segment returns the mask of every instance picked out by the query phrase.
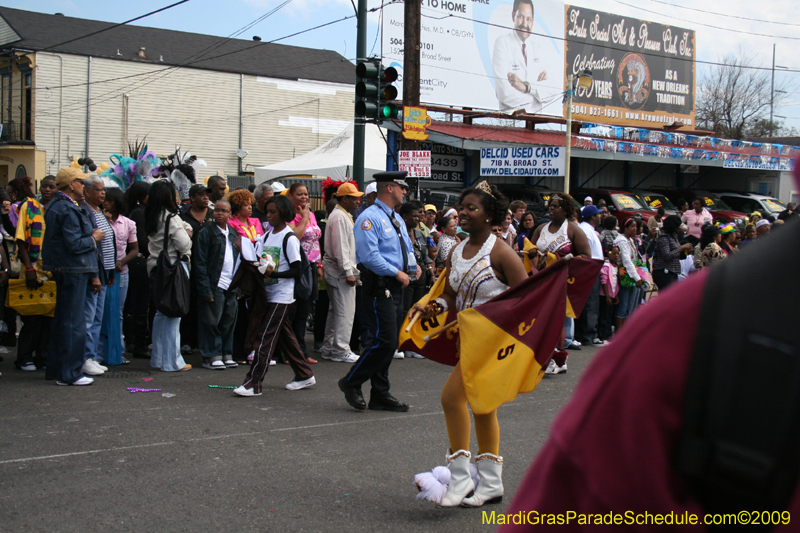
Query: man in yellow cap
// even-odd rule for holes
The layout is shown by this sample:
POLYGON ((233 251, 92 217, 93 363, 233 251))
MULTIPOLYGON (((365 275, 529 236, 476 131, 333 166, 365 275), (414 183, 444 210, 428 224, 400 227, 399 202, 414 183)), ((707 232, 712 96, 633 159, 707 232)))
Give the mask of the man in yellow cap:
POLYGON ((359 191, 353 183, 347 182, 339 187, 336 194, 338 203, 327 219, 324 242, 325 252, 322 263, 329 299, 329 309, 321 354, 323 358, 339 362, 354 363, 359 357, 353 353, 349 344, 356 308, 356 288, 358 277, 354 231, 354 220, 352 214, 357 208, 364 193, 359 191))

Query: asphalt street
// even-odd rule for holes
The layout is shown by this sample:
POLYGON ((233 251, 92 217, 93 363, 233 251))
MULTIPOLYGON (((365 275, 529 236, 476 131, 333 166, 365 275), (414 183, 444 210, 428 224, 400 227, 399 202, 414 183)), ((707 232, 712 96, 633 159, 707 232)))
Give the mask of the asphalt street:
MULTIPOLYGON (((282 388, 293 378, 289 366, 271 366, 261 398, 236 398, 230 389, 212 388, 208 385, 239 386, 247 368, 213 371, 200 368, 201 358, 197 352, 186 359, 196 367, 187 373, 164 373, 149 367, 149 360, 135 359, 130 366, 115 367, 89 387, 58 387, 41 372, 23 372, 13 368, 14 353, 5 355, 0 370, 0 532, 53 531, 350 531, 487 531, 493 528, 482 524, 480 509, 440 509, 415 499, 414 474, 442 465, 448 444, 439 395, 451 369, 425 359, 394 360, 390 370, 393 394, 411 405, 409 412, 355 411, 347 405, 336 383, 350 365, 325 361, 313 366, 318 385, 293 393, 282 388), (130 393, 126 387, 162 389, 158 392, 130 393)), ((568 373, 544 378, 537 390, 501 407, 499 413, 506 499, 491 508, 499 512, 509 505, 522 476, 547 437, 552 420, 568 400, 586 366, 599 350, 587 347, 570 353, 568 373)), ((473 432, 473 453, 477 449, 473 432)))

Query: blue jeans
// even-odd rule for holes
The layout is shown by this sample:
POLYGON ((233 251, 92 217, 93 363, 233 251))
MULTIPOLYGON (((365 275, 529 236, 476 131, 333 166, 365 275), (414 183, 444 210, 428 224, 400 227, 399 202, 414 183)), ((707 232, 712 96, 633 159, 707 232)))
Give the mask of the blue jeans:
POLYGON ((233 333, 238 311, 237 296, 235 292, 222 289, 218 287, 213 292, 213 302, 205 301, 202 297, 198 297, 198 343, 203 357, 213 360, 229 360, 233 358, 233 333))
POLYGON ((574 340, 575 334, 575 328, 574 319, 570 317, 565 317, 565 337, 564 348, 568 347, 574 340))
MULTIPOLYGON (((129 285, 129 272, 124 273, 117 273, 118 278, 120 278, 119 295, 120 324, 123 324, 124 320, 124 308, 127 296, 129 285)), ((121 352, 123 355, 126 351, 126 345, 123 330, 121 326, 120 330, 121 352)))
POLYGON ((103 285, 99 294, 91 290, 87 291, 84 313, 85 319, 85 325, 87 333, 84 360, 93 359, 97 361, 105 361, 100 344, 100 338, 107 286, 103 285))
MULTIPOLYGON (((180 345, 180 317, 172 318, 165 315, 157 311, 154 318, 152 332, 152 336, 153 346, 151 356, 151 367, 159 368, 163 371, 180 371, 186 364, 181 354, 180 345)), ((188 274, 188 267, 186 263, 182 263, 188 274)))
POLYGON ((635 308, 637 304, 637 300, 640 296, 640 291, 636 287, 630 288, 621 287, 618 295, 619 299, 619 304, 617 305, 616 316, 618 318, 628 318, 635 308))
POLYGON ((119 297, 121 278, 118 274, 114 282, 111 286, 106 287, 104 310, 100 335, 100 340, 98 344, 98 354, 105 360, 108 365, 116 366, 122 364, 122 355, 124 350, 119 341, 121 337, 121 318, 115 311, 119 306, 119 297))
POLYGON ((55 312, 51 325, 51 338, 54 342, 53 349, 47 349, 46 378, 58 380, 69 383, 83 377, 82 368, 84 360, 87 337, 85 310, 88 295, 91 291, 90 279, 96 278, 96 274, 54 272, 57 289, 57 294, 55 312))

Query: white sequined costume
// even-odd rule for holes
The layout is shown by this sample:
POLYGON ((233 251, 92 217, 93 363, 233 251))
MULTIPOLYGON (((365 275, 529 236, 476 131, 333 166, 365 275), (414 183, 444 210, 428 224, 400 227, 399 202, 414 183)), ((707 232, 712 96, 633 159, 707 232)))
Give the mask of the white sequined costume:
POLYGON ((490 255, 497 238, 491 233, 475 256, 470 259, 463 259, 463 250, 469 239, 464 240, 456 246, 452 253, 449 277, 450 285, 456 293, 456 308, 459 312, 479 305, 486 302, 508 289, 508 286, 497 278, 491 265, 490 255))

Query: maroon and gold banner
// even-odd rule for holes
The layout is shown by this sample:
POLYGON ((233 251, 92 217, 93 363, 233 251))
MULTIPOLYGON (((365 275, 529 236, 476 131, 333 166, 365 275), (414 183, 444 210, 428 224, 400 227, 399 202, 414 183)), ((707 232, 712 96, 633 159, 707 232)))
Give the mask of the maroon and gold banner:
MULTIPOLYGON (((425 343, 422 338, 453 320, 452 309, 447 319, 436 317, 419 326, 418 332, 414 335, 403 333, 408 321, 401 331, 401 350, 414 350, 435 361, 453 365, 458 361, 456 353, 456 338, 460 336, 461 369, 468 398, 474 413, 484 414, 515 398, 518 394, 532 391, 539 383, 564 327, 568 297, 575 314, 580 313, 602 266, 602 261, 581 258, 560 260, 482 305, 457 313, 458 326, 425 343), (418 333, 424 327, 428 329, 427 334, 418 333), (441 325, 435 327, 432 320, 441 325)), ((444 288, 444 283, 437 283, 423 301, 427 302, 439 295, 444 288)))

